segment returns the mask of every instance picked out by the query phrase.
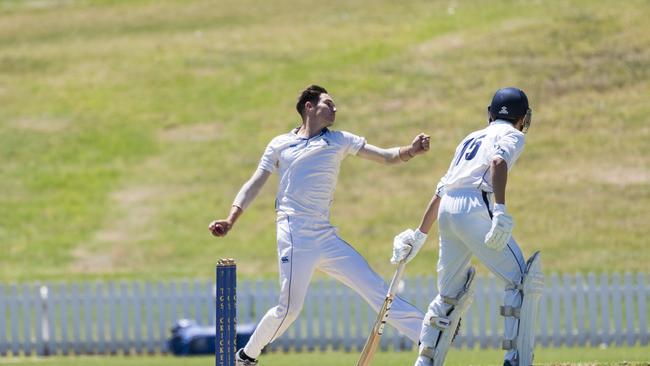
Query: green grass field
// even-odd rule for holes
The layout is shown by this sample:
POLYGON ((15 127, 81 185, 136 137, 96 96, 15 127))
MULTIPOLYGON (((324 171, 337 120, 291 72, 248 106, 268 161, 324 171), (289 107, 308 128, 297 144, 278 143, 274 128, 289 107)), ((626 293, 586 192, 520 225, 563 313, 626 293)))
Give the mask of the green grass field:
MULTIPOLYGON (((647 354, 647 350, 639 347, 630 348, 600 349, 595 348, 573 349, 538 349, 535 359, 535 365, 638 365, 650 366, 650 358, 647 354)), ((214 358, 206 357, 179 358, 171 357, 127 357, 121 356, 112 358, 92 357, 52 358, 30 359, 0 360, 0 364, 8 363, 20 365, 72 366, 85 365, 128 366, 134 365, 141 366, 163 366, 182 365, 193 366, 214 364, 214 358)), ((259 363, 264 366, 277 366, 301 364, 310 364, 324 366, 354 365, 358 357, 357 353, 343 353, 330 352, 326 353, 311 353, 275 354, 263 355, 259 363)), ((449 353, 446 364, 451 366, 488 365, 501 365, 501 351, 487 350, 452 349, 449 353)), ((408 352, 380 352, 373 360, 373 366, 411 365, 414 361, 414 353, 408 352)))
MULTIPOLYGON (((276 277, 276 256, 273 202, 277 179, 272 179, 226 240, 210 237, 206 225, 214 218, 225 216, 238 189, 253 171, 268 140, 300 123, 293 107, 297 93, 310 82, 327 86, 339 106, 336 128, 354 132, 381 146, 404 145, 421 130, 432 135, 432 152, 404 166, 383 166, 352 157, 343 164, 333 210, 333 222, 340 227, 341 235, 354 245, 382 275, 388 276, 391 238, 405 227, 416 225, 460 138, 485 124, 485 107, 497 87, 517 84, 528 92, 535 115, 525 152, 509 180, 508 203, 516 221, 515 234, 526 253, 543 249, 547 271, 647 271, 650 230, 650 130, 646 119, 650 112, 650 25, 645 21, 650 10, 648 1, 408 1, 336 1, 319 4, 293 1, 5 1, 0 1, 0 167, 0 282, 100 278, 208 278, 218 257, 234 257, 240 262, 240 277, 276 277)), ((436 239, 432 239, 407 271, 411 275, 432 273, 437 255, 436 239)))

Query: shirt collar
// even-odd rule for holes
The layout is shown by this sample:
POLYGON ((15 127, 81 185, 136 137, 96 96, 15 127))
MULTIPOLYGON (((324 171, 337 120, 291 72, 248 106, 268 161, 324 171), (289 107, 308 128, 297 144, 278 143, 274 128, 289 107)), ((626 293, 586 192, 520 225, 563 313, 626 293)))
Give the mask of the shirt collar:
MULTIPOLYGON (((310 138, 306 138, 298 136, 297 134, 298 130, 299 132, 300 126, 291 130, 291 132, 292 136, 298 139, 303 140, 309 140, 310 138)), ((323 128, 323 129, 319 134, 312 137, 311 136, 311 139, 322 136, 329 132, 329 129, 326 127, 327 128, 323 128)))
POLYGON ((490 125, 501 125, 503 124, 508 125, 514 128, 514 125, 510 122, 506 120, 500 119, 498 119, 491 122, 490 121, 490 125))

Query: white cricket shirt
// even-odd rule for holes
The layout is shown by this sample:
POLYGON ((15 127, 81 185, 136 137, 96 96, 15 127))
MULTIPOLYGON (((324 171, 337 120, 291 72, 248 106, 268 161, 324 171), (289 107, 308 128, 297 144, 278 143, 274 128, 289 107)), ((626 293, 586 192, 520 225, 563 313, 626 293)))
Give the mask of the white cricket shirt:
POLYGON ((493 189, 489 173, 490 165, 493 158, 500 157, 506 161, 508 170, 512 169, 524 148, 525 142, 525 135, 520 131, 514 128, 510 122, 502 120, 497 120, 490 123, 486 128, 473 132, 463 139, 456 149, 454 157, 447 172, 440 181, 437 187, 439 197, 446 191, 472 188, 492 193, 493 189))
POLYGON ((268 144, 259 164, 259 168, 270 172, 279 171, 280 180, 276 198, 276 210, 279 215, 297 215, 329 220, 329 215, 341 162, 349 154, 356 154, 366 142, 365 138, 343 131, 333 131, 326 128, 318 135, 308 139, 296 136, 297 128, 290 132, 276 137, 268 144))

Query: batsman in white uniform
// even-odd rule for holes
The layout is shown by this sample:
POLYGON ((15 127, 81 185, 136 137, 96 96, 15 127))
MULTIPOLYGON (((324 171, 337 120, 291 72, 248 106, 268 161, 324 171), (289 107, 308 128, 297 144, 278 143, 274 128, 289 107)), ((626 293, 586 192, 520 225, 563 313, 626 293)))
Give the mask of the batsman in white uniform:
MULTIPOLYGON (((365 260, 353 247, 338 236, 336 228, 330 224, 330 209, 341 162, 347 155, 355 155, 374 161, 389 164, 404 162, 429 150, 430 137, 420 133, 410 145, 385 149, 368 144, 364 138, 346 132, 327 129, 334 123, 336 108, 333 100, 324 88, 312 84, 300 94, 296 107, 302 118, 302 125, 292 131, 276 137, 268 144, 255 173, 242 187, 235 199, 227 219, 213 221, 208 227, 215 236, 225 236, 241 214, 252 201, 272 173, 277 171, 280 177, 276 200, 278 257, 281 290, 278 305, 272 308, 264 315, 246 346, 236 352, 237 365, 256 365, 258 357, 265 346, 282 335, 300 313, 313 272, 318 269, 332 276, 357 292, 377 311, 382 305, 387 289, 385 281, 373 271, 365 260)), ((393 302, 388 322, 412 340, 417 343, 424 314, 412 305, 398 297, 393 302)))
POLYGON ((505 191, 508 174, 523 151, 526 133, 531 123, 531 112, 526 94, 518 88, 505 88, 497 90, 488 109, 490 124, 485 128, 471 133, 459 144, 446 174, 440 181, 418 229, 404 231, 395 237, 392 262, 396 263, 402 259, 411 260, 426 240, 426 235, 437 218, 439 225, 439 260, 437 266, 438 294, 430 304, 423 320, 416 366, 443 365, 449 347, 458 329, 462 314, 472 304, 474 268, 469 265, 473 254, 506 284, 500 315, 505 316, 505 338, 502 346, 506 350, 504 366, 531 366, 533 356, 535 321, 538 303, 544 286, 538 251, 526 262, 519 247, 512 237, 513 221, 505 207, 505 191))

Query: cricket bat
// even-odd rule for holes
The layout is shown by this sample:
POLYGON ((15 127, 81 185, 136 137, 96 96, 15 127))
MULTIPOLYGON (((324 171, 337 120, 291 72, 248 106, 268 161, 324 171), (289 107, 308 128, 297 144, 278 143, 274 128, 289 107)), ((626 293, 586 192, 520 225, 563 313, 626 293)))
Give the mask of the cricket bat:
POLYGON ((368 338, 363 348, 356 366, 368 366, 370 363, 379 345, 381 336, 383 335, 385 324, 399 283, 406 265, 405 260, 400 261, 390 284, 386 297, 382 306, 379 311, 376 321, 368 338))

